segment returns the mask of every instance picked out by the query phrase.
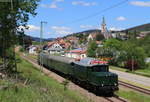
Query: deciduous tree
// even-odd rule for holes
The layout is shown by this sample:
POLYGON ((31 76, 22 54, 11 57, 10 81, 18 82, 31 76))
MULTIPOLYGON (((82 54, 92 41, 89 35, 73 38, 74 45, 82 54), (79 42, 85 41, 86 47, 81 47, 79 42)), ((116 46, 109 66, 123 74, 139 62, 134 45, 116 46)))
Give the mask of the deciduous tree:
POLYGON ((3 60, 3 69, 5 69, 5 72, 8 72, 16 70, 15 55, 14 49, 17 42, 17 35, 21 33, 20 32, 24 33, 24 29, 22 28, 27 28, 27 26, 26 26, 29 19, 30 14, 31 15, 35 16, 36 14, 35 10, 36 10, 39 0, 9 0, 13 2, 0 2, 0 46, 1 49, 0 54, 2 56, 0 56, 3 60))
POLYGON ((96 41, 92 40, 94 41, 90 41, 88 45, 87 54, 88 57, 96 57, 96 52, 97 46, 96 41))

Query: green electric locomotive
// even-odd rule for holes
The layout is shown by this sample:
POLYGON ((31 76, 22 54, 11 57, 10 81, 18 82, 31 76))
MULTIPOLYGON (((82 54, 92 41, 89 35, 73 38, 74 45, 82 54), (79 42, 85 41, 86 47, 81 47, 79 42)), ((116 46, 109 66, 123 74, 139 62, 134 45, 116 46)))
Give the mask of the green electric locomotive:
POLYGON ((54 56, 43 53, 41 53, 38 58, 38 62, 41 63, 48 68, 51 69, 55 70, 64 74, 71 78, 76 79, 81 82, 87 83, 89 87, 93 88, 93 90, 95 90, 108 93, 112 93, 117 90, 118 90, 118 75, 114 73, 110 72, 109 71, 109 67, 107 63, 100 63, 94 59, 92 58, 85 58, 79 61, 75 61, 74 59, 70 58, 63 57, 59 56, 54 56), (94 61, 99 63, 93 63, 94 61))

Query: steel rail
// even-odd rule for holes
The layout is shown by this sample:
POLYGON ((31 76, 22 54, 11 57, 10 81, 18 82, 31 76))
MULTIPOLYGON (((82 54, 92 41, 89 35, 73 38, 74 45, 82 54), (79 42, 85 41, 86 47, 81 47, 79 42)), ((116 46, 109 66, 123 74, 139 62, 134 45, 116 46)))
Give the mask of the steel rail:
POLYGON ((150 90, 137 86, 121 81, 118 81, 119 85, 124 86, 128 88, 132 89, 145 94, 150 95, 150 90))

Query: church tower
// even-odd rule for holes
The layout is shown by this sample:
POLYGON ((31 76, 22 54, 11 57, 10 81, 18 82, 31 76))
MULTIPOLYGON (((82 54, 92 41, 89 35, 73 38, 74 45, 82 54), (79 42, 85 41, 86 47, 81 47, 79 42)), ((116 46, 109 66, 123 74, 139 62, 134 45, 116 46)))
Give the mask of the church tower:
POLYGON ((105 23, 105 18, 103 16, 101 27, 101 33, 104 35, 105 39, 108 39, 112 37, 110 33, 107 29, 106 22, 105 23))
POLYGON ((101 31, 102 33, 106 32, 107 26, 106 28, 105 18, 103 16, 101 27, 101 31))

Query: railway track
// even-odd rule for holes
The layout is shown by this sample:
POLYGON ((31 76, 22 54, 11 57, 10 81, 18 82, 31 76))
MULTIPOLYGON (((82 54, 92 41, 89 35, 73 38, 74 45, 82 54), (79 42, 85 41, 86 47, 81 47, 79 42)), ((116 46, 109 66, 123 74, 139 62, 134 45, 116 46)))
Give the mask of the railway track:
POLYGON ((128 102, 128 101, 122 98, 117 96, 112 96, 114 97, 103 97, 110 102, 128 102))
POLYGON ((117 82, 120 84, 118 85, 124 86, 128 88, 132 89, 145 94, 150 95, 150 90, 139 87, 125 82, 121 81, 117 82))
MULTIPOLYGON (((128 88, 132 89, 145 94, 150 95, 150 90, 139 87, 128 83, 122 81, 118 81, 119 85, 124 86, 128 88)), ((31 59, 29 60, 31 60, 35 63, 37 63, 37 60, 29 58, 31 59)))
MULTIPOLYGON (((87 93, 91 95, 91 100, 93 100, 95 102, 128 102, 128 101, 122 98, 117 96, 118 95, 115 95, 111 97, 106 97, 98 96, 94 94, 89 92, 88 90, 84 89, 79 86, 78 85, 74 85, 75 88, 77 86, 79 88, 74 90, 76 90, 81 91, 79 92, 83 93, 83 95, 87 96, 87 93)), ((22 56, 21 54, 21 57, 27 60, 33 64, 35 64, 35 65, 40 67, 38 68, 41 68, 38 64, 37 60, 34 59, 26 56, 22 56)), ((42 71, 47 74, 48 72, 42 71)), ((50 70, 49 72, 52 73, 50 70)), ((58 82, 57 78, 56 79, 58 82)), ((44 69, 46 69, 45 67, 44 69)), ((59 77, 61 77, 60 75, 59 77)))

